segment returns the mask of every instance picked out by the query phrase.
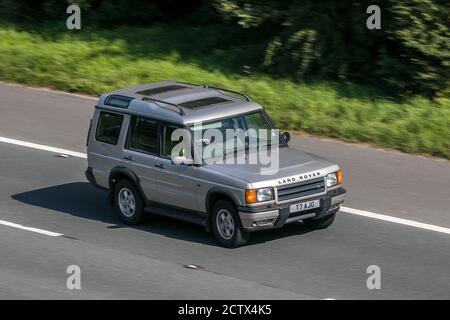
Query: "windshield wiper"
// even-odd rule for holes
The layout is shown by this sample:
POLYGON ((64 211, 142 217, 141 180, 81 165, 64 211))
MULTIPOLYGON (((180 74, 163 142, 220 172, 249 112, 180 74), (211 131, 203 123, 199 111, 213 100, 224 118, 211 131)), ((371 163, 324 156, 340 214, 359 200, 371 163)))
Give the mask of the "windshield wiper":
POLYGON ((244 152, 248 150, 249 148, 247 145, 245 148, 237 150, 239 149, 235 148, 232 150, 231 150, 224 152, 223 157, 232 153, 236 154, 239 151, 243 150, 244 152))

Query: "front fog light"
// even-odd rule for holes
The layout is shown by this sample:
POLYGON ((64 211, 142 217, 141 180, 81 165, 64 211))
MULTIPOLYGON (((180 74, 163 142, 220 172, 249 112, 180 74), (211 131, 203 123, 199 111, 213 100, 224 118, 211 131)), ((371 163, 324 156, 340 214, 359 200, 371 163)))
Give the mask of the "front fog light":
POLYGON ((326 183, 327 187, 331 187, 337 185, 338 183, 337 172, 329 174, 326 177, 326 183))
POLYGON ((271 200, 273 196, 272 189, 270 188, 262 188, 257 190, 257 200, 260 201, 266 201, 271 200))

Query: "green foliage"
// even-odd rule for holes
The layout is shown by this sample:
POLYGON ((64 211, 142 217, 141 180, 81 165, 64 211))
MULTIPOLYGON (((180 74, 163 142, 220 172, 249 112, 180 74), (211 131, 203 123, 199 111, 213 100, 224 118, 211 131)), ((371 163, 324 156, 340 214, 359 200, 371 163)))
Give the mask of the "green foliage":
POLYGON ((404 95, 419 93, 432 97, 449 87, 450 59, 450 31, 448 23, 449 1, 433 0, 421 0, 379 1, 365 0, 357 2, 326 0, 322 1, 308 0, 298 1, 290 0, 267 3, 255 0, 242 1, 234 0, 215 0, 216 7, 227 21, 235 21, 235 28, 240 28, 242 33, 258 34, 270 39, 266 47, 263 65, 268 72, 290 76, 300 80, 313 76, 322 78, 346 80, 381 85, 389 92, 404 95), (365 9, 372 4, 377 4, 381 9, 381 30, 370 30, 366 28, 366 20, 369 16, 365 9))
MULTIPOLYGON (((405 87, 411 90, 422 88, 425 94, 432 96, 437 92, 449 87, 450 82, 450 45, 449 10, 448 2, 443 2, 428 0, 409 0, 407 1, 396 1, 392 8, 394 20, 392 29, 389 33, 389 40, 399 44, 400 56, 402 60, 399 65, 404 67, 406 76, 409 82, 405 87), (408 57, 406 62, 404 57, 408 57)), ((397 75, 386 70, 385 76, 395 82, 397 75)))
POLYGON ((400 97, 421 94, 433 98, 448 94, 450 67, 450 30, 448 21, 450 9, 448 0, 362 0, 358 1, 312 0, 281 0, 271 1, 247 0, 74 0, 0 0, 0 17, 16 23, 52 21, 64 21, 66 17, 65 9, 68 3, 78 3, 82 10, 83 26, 106 28, 121 26, 150 26, 158 23, 179 24, 180 28, 221 25, 214 37, 219 38, 209 50, 222 50, 225 46, 238 48, 233 54, 234 61, 243 61, 254 70, 289 79, 299 82, 312 79, 335 80, 374 85, 382 89, 389 95, 400 97), (381 9, 381 30, 369 30, 366 26, 367 6, 377 4, 381 9))
POLYGON ((234 58, 235 47, 231 45, 214 50, 209 49, 223 43, 216 35, 222 30, 206 26, 202 28, 159 25, 144 28, 124 27, 111 30, 93 30, 86 28, 76 32, 70 32, 53 24, 50 28, 41 28, 30 31, 22 31, 14 27, 0 26, 0 79, 85 93, 96 94, 136 84, 170 79, 221 86, 248 93, 258 102, 264 105, 279 127, 287 129, 334 137, 349 141, 362 141, 410 152, 424 153, 450 158, 450 100, 448 94, 440 96, 434 101, 417 96, 398 101, 380 97, 380 92, 372 87, 339 82, 319 81, 300 84, 284 79, 278 79, 246 69, 245 75, 240 68, 233 69, 238 63, 234 58))

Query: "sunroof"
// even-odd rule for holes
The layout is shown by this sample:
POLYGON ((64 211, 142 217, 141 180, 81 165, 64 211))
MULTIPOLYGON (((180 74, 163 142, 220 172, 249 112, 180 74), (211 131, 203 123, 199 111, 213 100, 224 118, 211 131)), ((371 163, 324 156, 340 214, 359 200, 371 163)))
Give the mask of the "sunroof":
POLYGON ((179 90, 187 88, 186 86, 178 85, 167 85, 169 86, 164 86, 160 87, 152 88, 136 92, 138 94, 149 96, 167 92, 179 90))
POLYGON ((105 100, 105 104, 108 105, 115 107, 127 109, 125 108, 128 108, 130 101, 134 99, 133 98, 124 96, 116 95, 109 95, 105 100))
POLYGON ((208 97, 210 98, 206 98, 180 103, 179 105, 186 108, 193 109, 199 108, 215 104, 230 102, 232 101, 219 97, 208 97))

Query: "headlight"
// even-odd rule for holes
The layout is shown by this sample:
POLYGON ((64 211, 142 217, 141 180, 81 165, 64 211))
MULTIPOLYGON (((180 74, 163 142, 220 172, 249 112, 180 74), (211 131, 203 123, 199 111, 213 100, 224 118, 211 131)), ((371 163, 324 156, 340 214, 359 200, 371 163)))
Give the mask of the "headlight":
POLYGON ((271 200, 273 196, 271 188, 262 188, 257 190, 257 200, 260 201, 266 201, 271 200))
POLYGON ((331 173, 326 176, 326 183, 327 187, 331 187, 337 185, 337 174, 335 173, 331 173))
POLYGON ((260 189, 248 189, 245 191, 245 195, 247 204, 272 200, 273 198, 273 192, 272 188, 262 188, 260 189))
POLYGON ((342 172, 340 168, 337 172, 335 172, 328 174, 325 178, 327 187, 332 187, 342 183, 342 172))

